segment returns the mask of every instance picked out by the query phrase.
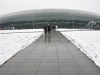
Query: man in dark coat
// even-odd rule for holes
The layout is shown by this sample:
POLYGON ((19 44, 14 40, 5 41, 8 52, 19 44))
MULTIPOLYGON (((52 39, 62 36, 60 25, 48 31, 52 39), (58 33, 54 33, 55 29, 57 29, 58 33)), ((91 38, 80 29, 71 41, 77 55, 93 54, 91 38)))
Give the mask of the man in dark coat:
POLYGON ((51 27, 48 23, 48 28, 47 26, 48 30, 48 34, 51 34, 51 27))
POLYGON ((48 27, 44 26, 44 31, 46 35, 47 32, 47 28, 48 27))

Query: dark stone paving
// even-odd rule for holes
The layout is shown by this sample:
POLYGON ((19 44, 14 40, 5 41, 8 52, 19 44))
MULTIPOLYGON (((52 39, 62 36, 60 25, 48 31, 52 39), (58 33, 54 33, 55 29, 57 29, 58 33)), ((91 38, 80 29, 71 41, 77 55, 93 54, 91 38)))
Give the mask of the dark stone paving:
POLYGON ((67 39, 60 33, 54 30, 53 30, 51 35, 47 35, 47 36, 42 35, 41 37, 24 49, 22 50, 14 56, 8 61, 3 65, 0 68, 0 75, 100 75, 100 69, 89 59, 77 48, 67 39))

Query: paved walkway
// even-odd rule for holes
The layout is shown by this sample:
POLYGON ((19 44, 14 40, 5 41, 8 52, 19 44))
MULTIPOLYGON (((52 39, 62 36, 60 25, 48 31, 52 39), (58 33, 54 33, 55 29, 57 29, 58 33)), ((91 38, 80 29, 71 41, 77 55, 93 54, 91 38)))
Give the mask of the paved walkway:
POLYGON ((22 50, 13 57, 0 68, 0 75, 100 75, 100 69, 89 59, 82 53, 81 53, 79 49, 75 47, 72 43, 61 34, 58 32, 54 30, 53 29, 51 36, 42 36, 26 48, 22 50))

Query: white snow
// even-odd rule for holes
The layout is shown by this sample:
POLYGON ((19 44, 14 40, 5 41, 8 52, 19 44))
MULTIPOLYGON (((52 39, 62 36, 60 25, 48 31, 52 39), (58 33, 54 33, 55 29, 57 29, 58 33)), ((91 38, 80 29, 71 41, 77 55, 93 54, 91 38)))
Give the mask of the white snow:
POLYGON ((65 30, 61 29, 57 29, 59 32, 60 30, 62 34, 67 38, 75 45, 77 46, 75 47, 77 47, 84 53, 85 53, 88 58, 89 58, 93 61, 94 61, 95 64, 100 67, 100 31, 90 30, 91 31, 87 30, 85 31, 81 29, 82 30, 77 29, 79 30, 73 29, 69 30, 71 29, 63 29, 65 30))
POLYGON ((33 32, 31 33, 36 32, 40 32, 44 30, 42 29, 25 29, 21 30, 0 30, 0 33, 4 34, 5 33, 30 33, 33 32))
POLYGON ((25 30, 0 30, 0 66, 14 55, 18 52, 23 49, 34 41, 43 34, 43 29, 35 29, 27 30, 29 29, 25 30))
MULTIPOLYGON (((68 32, 71 31, 88 31, 88 29, 70 29, 62 28, 64 29, 59 28, 61 29, 56 29, 56 30, 65 32, 68 31, 68 32)), ((89 30, 90 32, 90 29, 89 30)), ((91 30, 92 30, 92 29, 91 28, 91 30)))

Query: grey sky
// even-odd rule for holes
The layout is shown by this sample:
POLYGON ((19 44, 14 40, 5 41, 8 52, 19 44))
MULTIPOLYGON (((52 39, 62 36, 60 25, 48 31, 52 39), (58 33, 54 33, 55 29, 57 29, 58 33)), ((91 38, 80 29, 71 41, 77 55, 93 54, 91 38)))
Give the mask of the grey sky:
POLYGON ((0 15, 8 14, 9 13, 21 11, 26 10, 41 9, 70 9, 79 10, 92 12, 100 14, 100 0, 0 0, 0 15))

